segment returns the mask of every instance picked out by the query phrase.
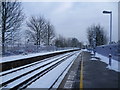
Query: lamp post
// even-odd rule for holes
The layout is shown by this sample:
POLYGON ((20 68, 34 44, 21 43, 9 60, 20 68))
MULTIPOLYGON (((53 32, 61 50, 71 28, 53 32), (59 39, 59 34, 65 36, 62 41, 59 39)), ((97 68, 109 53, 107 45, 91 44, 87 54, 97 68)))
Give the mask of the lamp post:
POLYGON ((103 14, 110 14, 110 42, 109 40, 110 48, 109 60, 109 64, 111 67, 111 63, 112 61, 111 60, 112 56, 111 52, 112 54, 111 50, 111 46, 112 38, 112 11, 103 11, 103 14))
POLYGON ((111 44, 112 40, 112 11, 103 11, 103 14, 110 14, 110 39, 109 44, 111 44))

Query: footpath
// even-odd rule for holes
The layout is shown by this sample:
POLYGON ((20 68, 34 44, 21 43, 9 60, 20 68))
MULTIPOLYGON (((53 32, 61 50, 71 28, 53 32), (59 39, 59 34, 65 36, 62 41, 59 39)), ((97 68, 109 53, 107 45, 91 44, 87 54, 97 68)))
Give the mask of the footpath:
POLYGON ((107 68, 106 68, 108 65, 106 63, 102 62, 100 58, 98 57, 91 58, 93 57, 90 52, 84 51, 82 51, 82 52, 77 58, 69 70, 64 79, 60 85, 58 89, 58 90, 61 89, 75 89, 79 90, 90 89, 90 90, 96 88, 94 89, 101 88, 109 89, 113 88, 116 89, 120 88, 120 76, 119 78, 120 72, 115 72, 117 71, 110 70, 107 68))

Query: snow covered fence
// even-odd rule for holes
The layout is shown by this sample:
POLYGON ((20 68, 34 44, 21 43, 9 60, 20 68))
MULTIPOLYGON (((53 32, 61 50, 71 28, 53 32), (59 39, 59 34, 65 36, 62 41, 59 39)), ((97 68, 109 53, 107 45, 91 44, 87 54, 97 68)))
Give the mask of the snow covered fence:
POLYGON ((6 45, 5 48, 5 54, 3 56, 2 53, 1 54, 2 56, 6 57, 4 56, 9 56, 18 55, 25 54, 36 53, 45 52, 52 51, 56 51, 60 50, 71 49, 75 47, 65 47, 63 48, 62 46, 62 48, 54 46, 50 46, 46 45, 47 46, 41 45, 33 45, 25 44, 27 45, 24 44, 22 45, 6 45))
POLYGON ((47 46, 33 45, 18 45, 20 46, 16 45, 12 46, 9 45, 4 47, 7 48, 5 50, 5 54, 2 56, 8 56, 15 55, 19 55, 25 53, 35 53, 42 52, 45 51, 43 52, 49 51, 53 51, 57 50, 57 47, 55 46, 47 46))
POLYGON ((120 52, 120 46, 119 48, 118 44, 112 44, 110 45, 103 45, 96 47, 96 52, 105 56, 109 58, 109 54, 111 54, 113 59, 120 61, 120 60, 117 59, 120 58, 120 54, 119 56, 120 52))

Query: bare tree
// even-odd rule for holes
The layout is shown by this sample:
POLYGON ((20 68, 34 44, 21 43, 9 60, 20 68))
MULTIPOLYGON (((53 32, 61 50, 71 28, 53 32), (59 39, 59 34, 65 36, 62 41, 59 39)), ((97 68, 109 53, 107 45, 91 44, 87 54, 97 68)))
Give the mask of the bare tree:
POLYGON ((1 28, 2 30, 1 19, 1 14, 2 2, 0 0, 0 57, 2 54, 2 31, 1 28))
POLYGON ((80 43, 78 39, 76 38, 72 38, 71 41, 71 46, 74 47, 80 47, 80 43))
MULTIPOLYGON (((2 7, 2 2, 0 0, 0 31, 2 27, 1 24, 1 17, 2 13, 1 15, 2 7)), ((1 34, 1 30, 0 32, 1 34)))
POLYGON ((13 44, 15 38, 18 30, 20 30, 20 28, 24 18, 24 15, 22 10, 21 3, 16 1, 12 2, 9 1, 11 0, 4 0, 2 3, 1 9, 2 7, 1 11, 2 15, 1 13, 2 21, 1 19, 2 23, 2 52, 4 55, 5 51, 5 45, 6 43, 10 43, 13 44))
POLYGON ((28 22, 26 22, 28 27, 31 32, 31 34, 30 34, 36 45, 41 45, 43 35, 42 37, 43 34, 43 31, 45 27, 45 19, 44 18, 40 16, 41 17, 36 17, 32 16, 28 22))
POLYGON ((66 47, 66 38, 60 35, 55 39, 55 46, 58 47, 66 47))
POLYGON ((25 36, 24 37, 26 41, 26 38, 28 42, 29 41, 28 43, 34 41, 33 38, 34 37, 33 33, 29 30, 25 30, 24 34, 25 36))
POLYGON ((93 25, 87 29, 87 33, 89 44, 92 46, 90 47, 94 47, 94 45, 95 43, 95 46, 99 46, 102 45, 107 44, 107 40, 108 42, 106 35, 104 31, 104 28, 99 25, 93 25))
POLYGON ((36 17, 32 16, 28 22, 27 21, 27 25, 29 29, 29 33, 31 33, 30 36, 34 41, 36 45, 39 45, 44 44, 49 46, 52 42, 53 38, 55 37, 54 26, 42 16, 36 17))
POLYGON ((52 24, 51 25, 49 21, 47 24, 46 22, 46 25, 44 26, 46 26, 44 30, 44 34, 43 41, 45 44, 46 45, 50 46, 48 45, 52 44, 52 41, 55 36, 54 26, 52 24))

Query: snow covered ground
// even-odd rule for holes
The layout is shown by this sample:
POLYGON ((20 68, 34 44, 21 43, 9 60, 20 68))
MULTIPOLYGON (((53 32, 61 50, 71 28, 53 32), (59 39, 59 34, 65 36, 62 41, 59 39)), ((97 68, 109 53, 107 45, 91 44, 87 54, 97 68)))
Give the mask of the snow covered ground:
MULTIPOLYGON (((120 67, 119 69, 120 63, 120 62, 116 60, 112 59, 111 60, 111 65, 112 66, 108 65, 107 68, 115 71, 120 72, 120 67)), ((107 63, 105 64, 109 64, 109 58, 97 53, 96 52, 96 57, 100 57, 100 61, 107 63)))
POLYGON ((60 52, 72 50, 74 49, 66 49, 68 50, 64 50, 54 51, 48 52, 36 53, 24 55, 20 55, 12 56, 4 57, 0 57, 0 63, 12 61, 21 59, 33 57, 38 56, 42 56, 43 55, 55 53, 60 52))

